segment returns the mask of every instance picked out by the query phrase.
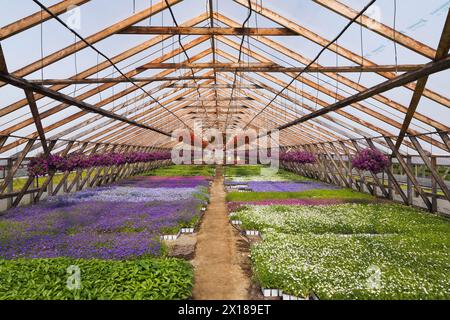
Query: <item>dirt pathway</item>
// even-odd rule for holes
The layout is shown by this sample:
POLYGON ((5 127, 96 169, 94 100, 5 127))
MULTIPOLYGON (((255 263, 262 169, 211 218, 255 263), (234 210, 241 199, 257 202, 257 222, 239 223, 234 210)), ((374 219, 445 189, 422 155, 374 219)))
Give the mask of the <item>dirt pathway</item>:
POLYGON ((211 196, 210 203, 203 219, 199 232, 195 258, 193 261, 195 268, 195 283, 193 293, 193 298, 199 300, 223 300, 234 299, 239 300, 248 299, 248 290, 250 281, 241 268, 239 260, 240 258, 236 244, 238 239, 238 235, 228 221, 225 196, 226 194, 223 184, 223 179, 222 168, 218 167, 216 171, 216 176, 211 187, 211 196))

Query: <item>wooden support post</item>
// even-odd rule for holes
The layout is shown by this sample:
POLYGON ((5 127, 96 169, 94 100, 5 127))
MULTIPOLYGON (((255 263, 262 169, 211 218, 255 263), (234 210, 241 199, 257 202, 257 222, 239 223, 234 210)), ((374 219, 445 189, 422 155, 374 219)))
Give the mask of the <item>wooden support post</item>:
POLYGON ((433 166, 428 156, 424 151, 422 147, 418 141, 416 137, 409 136, 410 141, 414 144, 414 145, 417 151, 423 160, 425 165, 430 171, 432 176, 437 184, 439 185, 447 200, 450 201, 450 191, 444 181, 433 166))
MULTIPOLYGON (((42 196, 45 191, 47 191, 47 195, 52 195, 56 194, 54 190, 53 179, 54 175, 55 177, 55 172, 50 172, 49 174, 43 183, 41 188, 37 195, 36 194, 34 202, 38 202, 42 196)), ((62 153, 61 152, 61 156, 66 156, 72 147, 74 143, 73 141, 67 143, 66 147, 62 153)))
POLYGON ((450 139, 447 133, 443 132, 439 132, 439 134, 442 139, 444 143, 447 147, 447 148, 450 153, 450 139))
MULTIPOLYGON (((13 164, 13 160, 10 158, 8 158, 7 161, 7 171, 5 172, 9 173, 12 169, 13 164)), ((13 191, 13 180, 10 180, 7 185, 6 191, 9 193, 12 193, 13 191)), ((12 206, 12 197, 8 197, 10 198, 7 198, 7 209, 11 208, 12 206)))
POLYGON ((30 90, 26 89, 24 90, 30 109, 38 134, 40 138, 42 147, 43 147, 44 153, 48 154, 48 148, 44 130, 42 124, 41 119, 33 92, 30 90))
MULTIPOLYGON (((432 205, 419 183, 415 177, 409 169, 406 163, 403 158, 403 157, 395 147, 394 143, 392 142, 391 138, 387 137, 385 137, 385 141, 386 141, 393 152, 395 156, 399 162, 400 165, 414 185, 415 188, 424 202, 427 208, 431 211, 432 209, 432 205)), ((403 200, 407 203, 408 203, 408 199, 407 198, 403 200)))
POLYGON ((20 154, 15 162, 11 167, 11 170, 9 170, 8 174, 5 178, 2 185, 0 187, 0 193, 4 193, 3 192, 8 186, 8 184, 12 182, 17 171, 20 166, 35 142, 35 139, 30 139, 20 154))
MULTIPOLYGON (((437 194, 438 190, 437 189, 437 184, 438 184, 436 179, 433 174, 431 177, 432 206, 432 210, 433 212, 437 212, 438 211, 437 194)), ((436 156, 432 156, 431 159, 431 168, 435 171, 437 172, 437 160, 436 156)))
MULTIPOLYGON (((14 207, 18 206, 24 195, 25 195, 29 188, 33 183, 36 178, 37 177, 31 176, 29 176, 25 184, 22 188, 14 201, 12 205, 14 207)), ((48 156, 55 145, 57 141, 52 141, 48 147, 46 153, 45 151, 44 157, 48 156)), ((32 193, 30 196, 31 198, 31 202, 34 202, 34 198, 32 193)))
MULTIPOLYGON (((407 191, 408 205, 412 205, 413 203, 413 187, 411 179, 407 176, 407 191)), ((406 164, 410 171, 412 168, 412 156, 410 155, 409 154, 406 158, 406 164)))

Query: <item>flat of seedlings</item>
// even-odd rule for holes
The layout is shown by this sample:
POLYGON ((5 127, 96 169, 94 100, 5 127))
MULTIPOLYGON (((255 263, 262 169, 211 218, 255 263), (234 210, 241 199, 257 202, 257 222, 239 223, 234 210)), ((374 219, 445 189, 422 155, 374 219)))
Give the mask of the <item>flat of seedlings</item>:
POLYGON ((244 272, 240 265, 240 257, 237 246, 238 234, 229 223, 225 198, 226 194, 223 185, 223 177, 221 168, 218 168, 214 181, 211 187, 211 194, 210 203, 204 217, 198 234, 196 254, 193 263, 195 270, 195 280, 193 292, 193 298, 199 300, 205 299, 210 300, 224 300, 228 299, 239 300, 248 299, 248 291, 250 284, 249 275, 244 272))

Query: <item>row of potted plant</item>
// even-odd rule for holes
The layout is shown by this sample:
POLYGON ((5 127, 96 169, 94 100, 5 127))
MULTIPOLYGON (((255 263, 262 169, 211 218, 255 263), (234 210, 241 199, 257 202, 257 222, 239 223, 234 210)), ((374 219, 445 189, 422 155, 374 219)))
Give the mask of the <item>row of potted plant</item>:
POLYGON ((282 161, 299 163, 300 164, 306 164, 315 163, 316 161, 316 156, 313 154, 309 152, 305 151, 291 151, 280 154, 280 160, 282 161))
MULTIPOLYGON (((365 171, 369 171, 374 173, 378 173, 382 172, 388 168, 390 164, 389 158, 379 150, 369 148, 360 151, 356 153, 352 160, 352 166, 357 169, 365 171)), ((304 151, 291 151, 280 154, 280 161, 293 162, 300 164, 310 164, 316 162, 316 156, 310 152, 304 151)))
POLYGON ((31 176, 44 176, 50 172, 63 171, 61 172, 71 171, 79 169, 86 169, 96 167, 130 164, 137 163, 142 163, 160 160, 167 160, 171 158, 170 152, 154 151, 156 152, 140 152, 118 153, 110 153, 86 155, 81 153, 76 153, 65 156, 54 155, 44 156, 39 156, 31 159, 28 165, 28 174, 31 176))

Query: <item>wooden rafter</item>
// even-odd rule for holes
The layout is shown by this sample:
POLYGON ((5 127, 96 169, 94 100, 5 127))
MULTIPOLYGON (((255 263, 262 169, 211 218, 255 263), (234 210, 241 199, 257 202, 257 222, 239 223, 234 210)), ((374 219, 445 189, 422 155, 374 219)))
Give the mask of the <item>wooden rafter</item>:
POLYGON ((137 126, 146 129, 154 131, 161 134, 169 136, 169 134, 167 133, 143 124, 133 121, 104 109, 99 109, 92 105, 56 91, 34 84, 30 83, 26 80, 22 78, 17 77, 10 74, 0 73, 0 79, 4 82, 12 85, 22 89, 40 93, 48 97, 66 104, 73 105, 78 107, 88 112, 96 113, 106 117, 110 118, 127 123, 131 125, 137 126))
POLYGON ((45 137, 45 133, 42 124, 39 112, 34 95, 34 94, 31 90, 27 89, 24 90, 24 91, 29 104, 30 110, 33 117, 36 128, 41 141, 41 144, 45 153, 48 154, 49 150, 47 142, 45 137))
MULTIPOLYGON (((51 15, 46 12, 39 11, 27 17, 21 19, 3 27, 0 30, 0 41, 4 40, 19 33, 24 31, 52 18, 51 15)), ((54 5, 49 7, 49 9, 53 14, 58 15, 65 13, 66 11, 75 6, 80 6, 90 1, 91 0, 64 0, 54 5)))
MULTIPOLYGON (((366 15, 363 15, 354 22, 362 25, 372 31, 386 38, 396 42, 411 50, 424 56, 430 59, 434 59, 436 52, 434 49, 400 32, 395 30, 388 26, 376 20, 371 18, 366 15)), ((312 0, 315 2, 328 9, 329 9, 338 14, 349 19, 353 19, 358 13, 356 10, 336 0, 312 0)))
MULTIPOLYGON (((118 63, 125 60, 153 47, 158 44, 165 40, 170 38, 170 36, 159 36, 146 41, 119 54, 111 58, 112 63, 118 63)), ((84 79, 96 74, 110 67, 111 66, 108 61, 104 61, 73 76, 69 79, 84 79)), ((22 99, 4 108, 0 109, 0 117, 9 113, 13 112, 18 109, 27 105, 27 99, 22 99)), ((182 24, 183 25, 194 25, 203 22, 207 17, 207 16, 203 14, 182 24)), ((50 87, 50 89, 57 90, 61 90, 67 87, 69 85, 57 85, 50 87)), ((35 95, 37 101, 44 96, 35 95)))
MULTIPOLYGON (((162 11, 167 8, 165 1, 160 1, 152 6, 141 11, 125 19, 86 38, 86 41, 91 44, 94 44, 111 36, 118 33, 118 32, 162 11)), ((11 73, 17 77, 23 77, 43 68, 64 58, 87 47, 87 44, 82 41, 78 41, 78 42, 51 54, 42 59, 28 65, 11 73)), ((184 0, 167 0, 169 5, 174 5, 184 0)))
MULTIPOLYGON (((252 7, 255 12, 269 19, 282 26, 290 29, 299 35, 321 46, 326 46, 329 42, 329 40, 294 22, 271 10, 252 1, 252 7)), ((329 48, 329 50, 357 64, 361 65, 376 66, 375 63, 337 44, 332 44, 329 48)), ((450 99, 430 90, 426 89, 424 92, 424 96, 446 107, 450 108, 450 99)), ((388 79, 392 79, 396 77, 396 74, 391 72, 378 72, 376 73, 388 79)), ((235 2, 247 8, 248 8, 248 0, 232 0, 235 2)), ((413 91, 415 90, 415 84, 410 83, 403 86, 413 91)))
POLYGON ((429 63, 420 69, 416 71, 409 72, 375 86, 363 92, 357 94, 324 108, 314 112, 304 117, 278 127, 278 130, 282 130, 289 127, 323 115, 343 108, 352 104, 369 98, 374 95, 379 94, 415 81, 423 77, 446 70, 450 68, 450 56, 447 57, 439 61, 429 63))
MULTIPOLYGON (((412 121, 417 108, 419 104, 428 81, 428 76, 425 76, 417 81, 415 89, 404 121, 395 146, 397 150, 399 149, 407 132, 410 125, 412 121)), ((438 61, 444 58, 448 55, 450 48, 450 9, 449 9, 447 17, 436 54, 434 58, 435 61, 438 61)))
MULTIPOLYGON (((55 79, 33 80, 28 81, 33 84, 44 85, 64 85, 87 84, 115 83, 127 83, 130 81, 122 77, 117 78, 111 78, 89 79, 55 79)), ((134 82, 144 82, 148 83, 152 82, 171 81, 198 80, 207 80, 213 77, 204 77, 200 76, 196 77, 188 76, 183 77, 148 77, 128 78, 134 82)))
POLYGON ((153 26, 148 27, 142 26, 132 26, 120 32, 120 34, 145 34, 149 35, 153 34, 162 35, 160 34, 183 35, 238 35, 269 36, 295 36, 296 33, 286 28, 236 28, 204 27, 175 27, 153 26))
MULTIPOLYGON (((297 53, 299 52, 290 49, 275 41, 265 37, 252 38, 263 45, 271 48, 277 52, 297 61, 302 64, 307 65, 312 61, 297 53)), ((331 79, 359 92, 367 90, 367 87, 362 86, 361 84, 351 80, 351 79, 335 73, 325 73, 325 75, 331 79)), ((408 108, 382 95, 374 95, 372 98, 392 109, 400 112, 407 113, 408 108)), ((450 128, 435 120, 422 114, 416 112, 415 118, 425 124, 433 126, 437 130, 445 131, 450 130, 450 128)), ((238 23, 220 14, 216 13, 215 16, 217 20, 230 26, 238 26, 238 23)), ((318 63, 312 65, 312 67, 321 67, 318 63)), ((220 39, 225 41, 225 37, 220 39)))
POLYGON ((414 71, 420 69, 423 65, 409 65, 361 66, 345 66, 323 67, 313 67, 306 70, 302 67, 285 67, 277 65, 274 63, 156 63, 158 64, 151 63, 139 68, 139 70, 158 69, 189 69, 193 68, 198 69, 214 69, 218 72, 271 72, 284 73, 288 72, 323 73, 349 73, 372 72, 391 72, 396 71, 401 72, 414 71))

